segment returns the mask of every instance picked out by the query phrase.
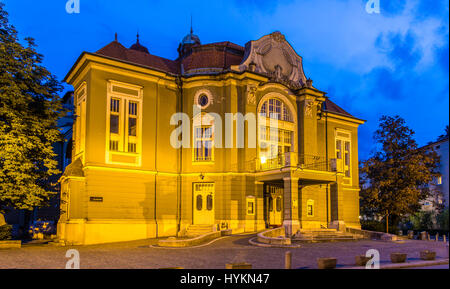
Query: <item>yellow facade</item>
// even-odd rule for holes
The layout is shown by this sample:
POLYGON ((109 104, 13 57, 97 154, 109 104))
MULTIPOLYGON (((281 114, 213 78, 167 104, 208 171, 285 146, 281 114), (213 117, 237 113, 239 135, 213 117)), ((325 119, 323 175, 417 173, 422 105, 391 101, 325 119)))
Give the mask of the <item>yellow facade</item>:
MULTIPOLYGON (((279 33, 272 33, 246 45, 244 58, 241 63, 220 71, 204 70, 199 73, 174 73, 98 53, 83 53, 66 77, 66 82, 73 86, 77 118, 74 125, 73 161, 67 168, 61 180, 61 216, 58 226, 58 237, 70 244, 91 244, 181 235, 192 225, 210 225, 218 229, 232 229, 236 232, 254 232, 273 226, 283 225, 291 235, 301 228, 339 227, 346 226, 359 227, 358 127, 363 121, 330 106, 325 93, 316 89, 304 76, 300 58, 279 33), (245 148, 238 148, 236 134, 227 147, 224 128, 220 133, 215 125, 211 131, 208 122, 201 134, 196 135, 194 105, 200 106, 203 113, 216 113, 226 124, 226 113, 236 113, 260 115, 264 110, 279 109, 282 116, 278 121, 278 138, 274 147, 279 150, 274 154, 271 147, 263 149, 259 140, 256 147, 247 147, 252 136, 272 144, 269 117, 258 121, 256 131, 261 128, 263 135, 247 129, 251 126, 246 122, 244 134, 245 148), (216 145, 222 134, 222 146, 211 148, 173 147, 170 140, 177 125, 171 124, 171 117, 178 112, 185 113, 194 129, 190 129, 189 144, 210 142, 216 145), (271 46, 265 56, 255 53, 259 49, 267 49, 268 42, 271 46), (249 65, 249 59, 254 54, 263 59, 253 58, 249 65)), ((237 120, 230 119, 236 131, 237 120)))

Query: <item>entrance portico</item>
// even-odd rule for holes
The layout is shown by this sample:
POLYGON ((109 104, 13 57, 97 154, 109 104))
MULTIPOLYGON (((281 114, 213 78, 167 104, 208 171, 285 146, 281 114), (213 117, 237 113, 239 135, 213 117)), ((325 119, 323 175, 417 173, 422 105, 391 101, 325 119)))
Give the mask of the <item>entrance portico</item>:
POLYGON ((330 166, 317 164, 316 166, 285 167, 273 170, 269 170, 259 174, 256 180, 264 184, 264 216, 267 227, 284 226, 286 230, 286 235, 291 236, 301 229, 335 228, 340 229, 344 223, 343 208, 343 203, 344 199, 342 181, 343 175, 339 172, 334 172, 330 169, 324 170, 330 166), (281 196, 282 209, 279 205, 278 201, 281 196))

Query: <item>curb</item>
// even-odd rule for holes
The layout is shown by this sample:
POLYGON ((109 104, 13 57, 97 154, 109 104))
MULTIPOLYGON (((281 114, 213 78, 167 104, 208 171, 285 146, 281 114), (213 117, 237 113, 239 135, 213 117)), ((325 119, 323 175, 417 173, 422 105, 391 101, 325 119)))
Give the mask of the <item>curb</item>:
MULTIPOLYGON (((390 264, 380 265, 380 269, 402 269, 418 267, 423 267, 441 265, 449 264, 449 259, 439 259, 441 260, 424 261, 408 262, 404 263, 390 264)), ((359 266, 355 267, 343 267, 337 269, 365 269, 365 266, 359 266)))
POLYGON ((22 244, 21 240, 3 240, 1 241, 0 242, 0 249, 20 248, 21 248, 22 244))
POLYGON ((222 235, 221 231, 215 231, 217 232, 212 232, 187 239, 169 239, 159 240, 158 242, 158 246, 163 247, 190 247, 198 245, 200 245, 205 242, 221 237, 222 235))
POLYGON ((219 240, 230 237, 228 236, 223 236, 218 238, 210 240, 209 242, 193 246, 177 247, 160 246, 156 244, 157 245, 151 245, 147 246, 150 248, 163 249, 187 249, 198 248, 202 247, 207 246, 219 240))
POLYGON ((260 247, 271 248, 299 248, 302 246, 299 244, 284 245, 278 244, 271 244, 256 242, 255 240, 259 239, 256 237, 253 238, 249 239, 249 244, 252 245, 260 247))

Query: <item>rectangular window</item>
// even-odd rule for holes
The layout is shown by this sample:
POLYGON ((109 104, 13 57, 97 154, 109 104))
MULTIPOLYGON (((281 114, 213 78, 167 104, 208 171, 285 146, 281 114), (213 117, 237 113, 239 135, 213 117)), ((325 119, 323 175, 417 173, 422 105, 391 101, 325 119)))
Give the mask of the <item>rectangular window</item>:
POLYGON ((251 197, 248 197, 247 200, 247 215, 254 215, 255 213, 255 198, 251 197))
POLYGON ((341 150, 342 144, 341 140, 336 140, 336 158, 338 159, 342 159, 341 150))
POLYGON ((114 134, 118 134, 119 132, 119 128, 120 108, 120 100, 118 99, 113 98, 112 100, 111 98, 110 119, 110 133, 114 134))
POLYGON ((142 106, 142 87, 129 84, 116 82, 111 80, 108 84, 108 107, 109 115, 107 121, 109 135, 108 146, 110 152, 116 152, 113 154, 107 154, 107 162, 122 162, 123 159, 127 163, 129 162, 139 166, 140 162, 140 156, 131 157, 117 157, 121 154, 125 153, 136 154, 140 153, 141 128, 142 106))
POLYGON ((260 126, 260 140, 262 141, 266 141, 267 139, 267 128, 264 126, 260 126))
POLYGON ((122 151, 134 153, 137 151, 138 121, 138 102, 127 100, 125 99, 111 98, 110 107, 110 150, 115 151, 122 151), (127 116, 127 122, 122 124, 122 120, 126 118, 123 116, 122 107, 123 107, 122 103, 126 103, 128 107, 127 116), (125 132, 122 132, 122 126, 127 128, 125 132), (127 144, 125 148, 123 148, 123 144, 127 144))
POLYGON ((309 217, 313 217, 314 215, 314 200, 311 200, 311 199, 307 201, 307 216, 309 217))
POLYGON ((212 126, 203 126, 195 128, 194 145, 194 161, 213 161, 213 139, 212 126))
POLYGON ((349 141, 345 141, 344 150, 344 172, 346 177, 350 177, 350 143, 349 141))
POLYGON ((336 140, 335 155, 337 160, 338 170, 339 171, 344 173, 344 176, 350 178, 351 176, 351 136, 350 132, 342 131, 338 130, 336 133, 336 140))
POLYGON ((77 90, 75 94, 76 98, 76 109, 75 114, 76 118, 74 123, 75 129, 75 138, 74 136, 75 144, 75 155, 84 152, 85 145, 86 129, 86 91, 87 91, 85 82, 77 90))

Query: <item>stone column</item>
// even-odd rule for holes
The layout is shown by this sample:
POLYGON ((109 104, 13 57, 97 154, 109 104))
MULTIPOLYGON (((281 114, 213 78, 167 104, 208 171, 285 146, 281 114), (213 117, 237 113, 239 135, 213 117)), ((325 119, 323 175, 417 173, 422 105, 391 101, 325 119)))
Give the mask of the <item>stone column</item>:
POLYGON ((284 203, 283 209, 284 217, 283 225, 285 228, 286 236, 291 236, 297 232, 300 228, 300 225, 298 213, 298 201, 299 197, 298 184, 298 178, 291 177, 283 178, 284 184, 284 193, 283 197, 284 203))
POLYGON ((266 227, 266 214, 264 206, 264 201, 263 190, 264 184, 263 182, 255 181, 255 194, 256 200, 255 204, 256 208, 255 221, 255 227, 257 231, 262 230, 266 227))
POLYGON ((318 150, 317 147, 317 119, 318 107, 321 102, 324 101, 323 93, 309 87, 304 87, 298 91, 296 100, 297 102, 297 110, 298 114, 297 119, 298 127, 297 138, 298 144, 299 162, 303 161, 302 155, 317 155, 318 150))

